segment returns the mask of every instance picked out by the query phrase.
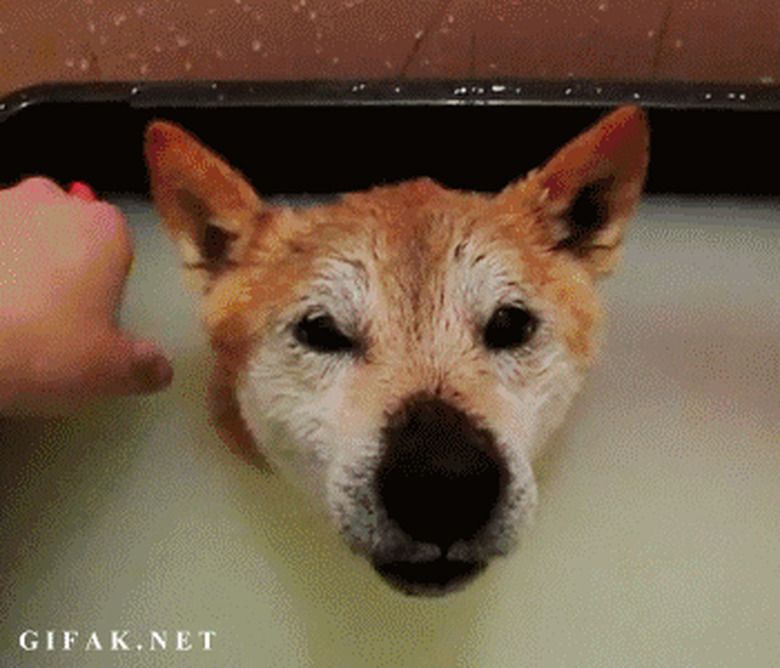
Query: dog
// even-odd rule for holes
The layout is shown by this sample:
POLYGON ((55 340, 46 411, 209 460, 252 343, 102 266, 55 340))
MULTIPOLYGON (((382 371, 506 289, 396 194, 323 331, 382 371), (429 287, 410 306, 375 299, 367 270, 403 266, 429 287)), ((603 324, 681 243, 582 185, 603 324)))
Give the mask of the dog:
POLYGON ((649 128, 643 111, 631 106, 618 108, 559 150, 546 164, 496 194, 453 191, 426 177, 345 195, 333 203, 297 208, 264 202, 240 173, 183 129, 166 121, 152 121, 146 132, 145 151, 153 200, 168 232, 180 249, 186 274, 202 296, 203 319, 217 358, 212 388, 214 419, 231 447, 250 464, 289 479, 328 516, 349 547, 367 558, 380 577, 405 594, 439 596, 458 590, 518 544, 535 506, 537 492, 532 466, 552 431, 559 425, 595 355, 602 316, 596 293, 596 281, 614 267, 628 222, 641 196, 648 165, 649 128))

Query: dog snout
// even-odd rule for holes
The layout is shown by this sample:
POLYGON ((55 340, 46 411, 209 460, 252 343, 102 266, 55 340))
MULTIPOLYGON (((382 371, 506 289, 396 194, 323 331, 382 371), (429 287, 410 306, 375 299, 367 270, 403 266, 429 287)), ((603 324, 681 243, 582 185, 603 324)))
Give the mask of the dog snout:
POLYGON ((414 541, 439 545, 443 556, 455 542, 473 539, 489 522, 506 489, 508 481, 508 468, 490 431, 481 427, 467 414, 444 400, 423 396, 413 398, 391 417, 384 433, 383 454, 376 473, 377 497, 389 520, 394 522, 414 541))

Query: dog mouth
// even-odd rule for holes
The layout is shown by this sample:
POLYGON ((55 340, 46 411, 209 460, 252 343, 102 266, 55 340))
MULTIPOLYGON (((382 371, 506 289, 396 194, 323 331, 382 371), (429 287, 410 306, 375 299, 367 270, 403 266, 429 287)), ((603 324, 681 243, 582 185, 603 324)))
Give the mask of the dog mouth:
POLYGON ((487 564, 480 561, 465 561, 451 560, 443 557, 432 561, 413 562, 409 561, 393 561, 385 563, 374 563, 375 570, 383 579, 397 589, 408 595, 437 596, 448 594, 461 588, 478 574, 484 570, 487 564))

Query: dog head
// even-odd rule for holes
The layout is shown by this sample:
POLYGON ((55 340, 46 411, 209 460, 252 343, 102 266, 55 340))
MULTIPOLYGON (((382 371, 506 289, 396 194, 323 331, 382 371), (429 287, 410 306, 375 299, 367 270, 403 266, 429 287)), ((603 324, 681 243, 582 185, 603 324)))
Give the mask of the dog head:
POLYGON ((593 283, 614 265, 626 224, 640 196, 647 166, 648 138, 644 115, 634 107, 620 108, 564 147, 543 167, 496 195, 451 191, 426 178, 347 195, 333 203, 299 209, 264 203, 242 176, 184 131, 166 122, 154 122, 147 131, 146 150, 154 200, 170 234, 180 246, 186 270, 202 294, 204 320, 219 359, 215 390, 217 418, 246 458, 290 478, 322 505, 350 546, 368 558, 380 576, 407 593, 440 594, 456 590, 496 557, 511 551, 536 500, 531 463, 568 406, 593 355, 600 316, 593 283))

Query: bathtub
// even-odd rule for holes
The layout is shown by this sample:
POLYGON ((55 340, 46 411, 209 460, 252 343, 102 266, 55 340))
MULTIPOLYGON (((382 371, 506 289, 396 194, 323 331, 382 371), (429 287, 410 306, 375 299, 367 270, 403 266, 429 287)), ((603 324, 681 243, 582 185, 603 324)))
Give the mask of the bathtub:
POLYGON ((608 322, 600 357, 567 419, 536 468, 541 493, 535 520, 521 547, 461 593, 434 600, 410 598, 389 590, 358 557, 348 553, 316 514, 279 481, 250 470, 223 449, 209 422, 204 393, 211 361, 193 298, 180 279, 177 253, 163 237, 151 206, 141 198, 115 198, 133 226, 137 249, 122 317, 127 328, 160 342, 176 362, 173 387, 157 396, 106 401, 70 419, 3 420, 0 454, 3 503, 0 521, 0 666, 406 666, 571 666, 770 665, 780 657, 780 210, 777 201, 648 196, 632 225, 618 271, 603 284, 608 322))

